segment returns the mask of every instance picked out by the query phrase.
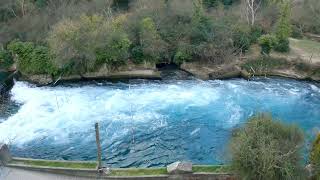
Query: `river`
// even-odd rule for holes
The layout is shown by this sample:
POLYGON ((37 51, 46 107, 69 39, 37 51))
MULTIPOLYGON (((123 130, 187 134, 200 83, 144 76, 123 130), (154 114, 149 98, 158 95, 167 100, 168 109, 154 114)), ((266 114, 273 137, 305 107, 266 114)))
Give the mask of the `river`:
POLYGON ((178 160, 189 160, 196 164, 220 164, 227 161, 227 145, 232 129, 242 125, 248 118, 258 112, 268 112, 288 123, 298 124, 304 131, 307 138, 313 136, 320 129, 320 84, 283 79, 258 78, 252 81, 240 79, 203 81, 199 80, 176 80, 158 81, 134 80, 129 83, 108 83, 110 82, 65 84, 54 87, 40 87, 24 82, 16 82, 11 92, 10 99, 5 105, 9 111, 5 114, 0 114, 0 140, 11 144, 11 150, 14 156, 37 158, 72 160, 95 160, 96 154, 94 125, 95 121, 100 123, 101 142, 103 151, 103 159, 106 164, 113 167, 151 167, 162 166, 178 160))

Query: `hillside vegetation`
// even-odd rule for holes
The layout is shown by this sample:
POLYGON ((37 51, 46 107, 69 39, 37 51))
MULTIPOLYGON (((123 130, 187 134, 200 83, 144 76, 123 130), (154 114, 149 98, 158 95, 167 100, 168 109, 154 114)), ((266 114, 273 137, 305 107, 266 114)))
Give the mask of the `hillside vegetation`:
POLYGON ((267 56, 272 50, 286 53, 290 50, 288 37, 293 36, 300 39, 305 32, 320 33, 320 3, 316 0, 201 0, 1 0, 0 5, 0 69, 7 68, 15 61, 18 69, 22 74, 29 75, 44 74, 56 77, 62 74, 79 74, 96 71, 102 67, 106 68, 110 71, 115 71, 128 64, 143 64, 174 63, 179 65, 185 62, 196 62, 202 64, 217 64, 232 63, 240 55, 244 55, 252 44, 260 44, 262 55, 267 56), (291 13, 294 9, 295 13, 291 13))

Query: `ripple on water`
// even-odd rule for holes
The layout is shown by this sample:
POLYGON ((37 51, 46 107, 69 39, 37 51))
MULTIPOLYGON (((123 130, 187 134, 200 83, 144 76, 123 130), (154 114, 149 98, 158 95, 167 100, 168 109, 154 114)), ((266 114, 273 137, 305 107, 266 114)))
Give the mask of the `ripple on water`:
MULTIPOLYGON (((161 82, 159 81, 143 81, 132 84, 120 83, 107 83, 76 85, 63 85, 55 87, 38 87, 22 82, 17 82, 11 91, 11 99, 16 105, 7 117, 0 115, 0 140, 12 142, 14 155, 19 156, 39 158, 75 160, 95 160, 95 138, 93 126, 95 122, 100 122, 104 161, 108 164, 115 167, 131 167, 135 166, 144 167, 161 166, 177 160, 190 160, 197 164, 212 163, 221 163, 225 161, 224 150, 232 129, 242 124, 249 117, 258 112, 266 111, 285 121, 299 124, 308 135, 312 135, 314 131, 320 127, 320 91, 319 85, 291 80, 279 79, 258 79, 254 81, 248 81, 240 79, 229 80, 203 81, 197 80, 161 82)), ((5 103, 9 107, 13 104, 5 103)))

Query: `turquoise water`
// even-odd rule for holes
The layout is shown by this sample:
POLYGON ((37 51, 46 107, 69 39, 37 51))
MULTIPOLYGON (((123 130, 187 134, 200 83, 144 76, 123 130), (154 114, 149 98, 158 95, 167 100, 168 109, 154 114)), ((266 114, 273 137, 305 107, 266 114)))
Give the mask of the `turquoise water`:
POLYGON ((176 81, 132 81, 128 83, 105 83, 67 84, 55 87, 39 87, 23 82, 16 82, 11 92, 11 99, 14 103, 8 103, 7 105, 16 107, 9 117, 0 117, 0 141, 9 141, 13 145, 11 150, 15 156, 52 159, 77 160, 94 160, 96 155, 94 123, 99 121, 104 162, 113 167, 147 167, 162 166, 177 160, 189 160, 196 164, 217 164, 224 163, 227 159, 226 147, 232 129, 242 125, 247 118, 258 112, 270 112, 274 117, 279 118, 288 123, 295 123, 302 127, 308 139, 320 130, 320 89, 318 84, 282 79, 267 79, 263 78, 252 81, 247 81, 242 79, 205 81, 196 80, 176 81))

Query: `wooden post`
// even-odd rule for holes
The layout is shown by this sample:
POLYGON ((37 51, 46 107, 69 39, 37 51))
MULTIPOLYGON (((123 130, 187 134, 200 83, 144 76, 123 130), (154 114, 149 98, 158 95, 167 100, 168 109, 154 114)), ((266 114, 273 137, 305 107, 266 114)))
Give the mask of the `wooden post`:
POLYGON ((96 140, 97 148, 97 157, 98 165, 98 169, 102 168, 101 153, 101 148, 100 139, 99 128, 99 124, 97 123, 95 123, 96 140))

